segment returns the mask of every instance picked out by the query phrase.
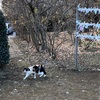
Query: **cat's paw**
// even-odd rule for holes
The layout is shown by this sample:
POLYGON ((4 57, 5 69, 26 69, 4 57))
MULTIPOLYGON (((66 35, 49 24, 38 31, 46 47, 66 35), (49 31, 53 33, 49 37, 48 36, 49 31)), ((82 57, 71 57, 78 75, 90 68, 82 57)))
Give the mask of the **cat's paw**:
POLYGON ((42 75, 38 76, 40 77, 44 76, 42 75))
POLYGON ((26 78, 23 78, 24 81, 26 78))
POLYGON ((36 79, 36 77, 33 78, 36 79))
POLYGON ((46 75, 43 76, 46 77, 46 75))

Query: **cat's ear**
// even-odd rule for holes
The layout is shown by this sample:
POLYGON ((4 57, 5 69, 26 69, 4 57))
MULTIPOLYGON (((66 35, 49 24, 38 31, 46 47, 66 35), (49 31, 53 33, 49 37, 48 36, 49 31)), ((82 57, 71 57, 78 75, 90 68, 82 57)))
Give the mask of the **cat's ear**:
POLYGON ((33 68, 37 69, 38 67, 36 64, 33 68))
POLYGON ((36 68, 36 64, 35 66, 34 64, 33 69, 36 68))

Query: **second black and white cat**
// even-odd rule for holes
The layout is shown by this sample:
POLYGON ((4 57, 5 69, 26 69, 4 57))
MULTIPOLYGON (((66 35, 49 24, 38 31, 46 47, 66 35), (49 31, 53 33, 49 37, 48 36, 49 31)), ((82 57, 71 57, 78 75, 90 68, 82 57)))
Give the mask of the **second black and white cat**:
POLYGON ((39 77, 45 76, 43 77, 46 77, 46 72, 44 66, 42 65, 38 66, 40 65, 35 65, 27 68, 24 68, 23 70, 25 74, 25 77, 23 78, 24 80, 30 76, 32 73, 34 77, 34 79, 36 79, 36 76, 38 73, 39 77))

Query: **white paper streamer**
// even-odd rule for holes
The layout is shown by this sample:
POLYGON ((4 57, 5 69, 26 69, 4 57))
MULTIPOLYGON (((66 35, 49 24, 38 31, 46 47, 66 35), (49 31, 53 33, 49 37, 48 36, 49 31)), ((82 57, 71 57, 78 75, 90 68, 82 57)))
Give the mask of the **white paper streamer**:
POLYGON ((79 32, 76 32, 75 36, 80 38, 83 39, 87 39, 100 41, 100 35, 94 35, 93 37, 92 33, 88 34, 79 34, 79 32))
MULTIPOLYGON (((98 23, 94 24, 96 23, 92 23, 82 22, 80 20, 76 20, 76 23, 79 28, 79 30, 81 30, 82 32, 83 28, 88 28, 90 26, 97 27, 95 28, 100 29, 100 24, 98 23)), ((86 34, 81 34, 78 32, 76 32, 75 36, 80 38, 83 39, 97 40, 98 42, 100 39, 100 35, 95 35, 94 37, 92 33, 86 34)), ((80 6, 79 4, 77 9, 79 9, 77 10, 86 14, 88 14, 90 12, 94 12, 96 14, 100 14, 100 9, 96 8, 91 8, 93 7, 89 8, 83 7, 85 8, 80 8, 80 6)))
POLYGON ((81 9, 79 4, 78 7, 78 11, 82 12, 86 14, 88 14, 90 12, 94 12, 96 15, 97 13, 100 14, 100 9, 98 8, 93 7, 95 8, 90 7, 92 8, 85 8, 87 7, 82 8, 81 9))
POLYGON ((96 23, 90 23, 82 22, 78 20, 76 20, 76 24, 80 27, 83 26, 81 27, 88 28, 90 26, 97 27, 95 28, 100 29, 100 24, 99 23, 95 24, 96 23))

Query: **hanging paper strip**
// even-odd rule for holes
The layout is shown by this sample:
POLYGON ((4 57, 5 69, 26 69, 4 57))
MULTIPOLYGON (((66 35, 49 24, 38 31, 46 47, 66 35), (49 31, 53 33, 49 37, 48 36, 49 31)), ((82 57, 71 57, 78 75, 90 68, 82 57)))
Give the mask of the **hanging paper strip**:
POLYGON ((92 33, 88 34, 79 34, 77 31, 76 37, 78 37, 82 39, 87 39, 100 41, 100 35, 97 35, 93 36, 92 33))
MULTIPOLYGON (((98 23, 94 24, 96 23, 92 23, 82 22, 80 20, 76 20, 76 24, 81 32, 84 28, 89 28, 87 27, 92 26, 98 29, 100 29, 100 24, 98 23)), ((87 39, 94 40, 98 40, 96 41, 100 40, 100 35, 93 35, 92 33, 86 34, 81 34, 77 32, 76 33, 76 37, 78 37, 82 39, 87 39)), ((93 7, 89 8, 85 8, 87 7, 82 8, 81 9, 79 4, 77 9, 79 9, 77 10, 86 14, 88 14, 90 12, 94 12, 96 14, 100 14, 100 9, 96 8, 91 8, 93 7)))
POLYGON ((80 27, 88 28, 90 26, 97 27, 95 28, 100 29, 100 24, 98 22, 97 24, 93 23, 80 22, 79 20, 76 20, 76 24, 80 27))
POLYGON ((78 6, 78 11, 82 12, 86 14, 88 14, 90 12, 94 12, 96 14, 100 14, 100 9, 98 8, 92 7, 94 8, 90 7, 92 8, 85 8, 87 7, 82 8, 81 9, 79 4, 78 6))

